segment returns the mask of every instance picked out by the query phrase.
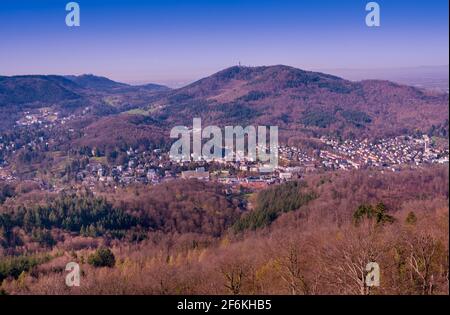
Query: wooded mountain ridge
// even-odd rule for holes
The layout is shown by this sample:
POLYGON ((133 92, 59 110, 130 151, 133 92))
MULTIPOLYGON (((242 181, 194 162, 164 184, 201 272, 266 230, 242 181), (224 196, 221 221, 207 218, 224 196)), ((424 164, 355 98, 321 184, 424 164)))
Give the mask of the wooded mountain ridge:
POLYGON ((306 71, 282 65, 276 66, 248 67, 237 66, 226 69, 181 88, 173 89, 154 84, 134 86, 91 75, 73 76, 26 76, 0 77, 0 105, 1 127, 5 128, 11 125, 12 117, 17 117, 22 110, 51 106, 65 112, 77 112, 91 105, 93 115, 97 118, 89 128, 96 129, 95 125, 105 119, 110 122, 128 121, 128 117, 113 120, 111 116, 136 115, 151 117, 151 126, 160 128, 166 132, 176 125, 191 125, 193 117, 201 117, 205 124, 225 125, 229 124, 240 125, 278 125, 282 137, 333 135, 343 137, 368 137, 400 135, 419 131, 424 133, 436 126, 448 132, 449 99, 448 94, 424 90, 387 81, 373 80, 354 82, 323 73, 306 71))

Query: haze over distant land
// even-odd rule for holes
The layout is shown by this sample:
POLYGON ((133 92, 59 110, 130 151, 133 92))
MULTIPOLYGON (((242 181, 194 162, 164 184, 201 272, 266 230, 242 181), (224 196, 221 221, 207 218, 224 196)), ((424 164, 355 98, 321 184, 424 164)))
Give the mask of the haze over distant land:
POLYGON ((449 65, 443 65, 441 66, 423 66, 413 67, 391 68, 365 69, 322 69, 322 71, 342 77, 349 80, 356 81, 372 79, 387 80, 412 86, 444 92, 449 92, 449 65))

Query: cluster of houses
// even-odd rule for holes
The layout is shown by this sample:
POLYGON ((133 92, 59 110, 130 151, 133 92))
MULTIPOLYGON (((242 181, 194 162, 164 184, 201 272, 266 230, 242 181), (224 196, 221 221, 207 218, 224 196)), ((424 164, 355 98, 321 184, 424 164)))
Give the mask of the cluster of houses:
POLYGON ((440 149, 432 145, 432 140, 426 135, 420 138, 415 138, 408 136, 402 136, 393 138, 383 139, 376 142, 371 142, 367 140, 346 140, 341 143, 333 139, 321 138, 322 142, 326 144, 330 149, 320 151, 320 157, 322 165, 328 169, 355 169, 368 167, 383 168, 387 168, 394 171, 399 169, 403 166, 419 166, 423 164, 443 164, 449 162, 449 153, 448 149, 440 149))
MULTIPOLYGON (((278 146, 279 165, 267 172, 268 163, 262 164, 249 157, 242 152, 237 152, 238 161, 221 158, 208 162, 191 156, 192 161, 177 161, 170 157, 170 154, 159 149, 149 150, 143 152, 132 148, 126 151, 127 159, 122 165, 112 165, 104 159, 90 158, 88 164, 76 171, 75 180, 84 186, 94 188, 99 184, 112 187, 125 186, 137 183, 142 184, 156 184, 178 178, 220 182, 232 186, 242 186, 252 188, 265 187, 276 183, 298 179, 304 174, 324 170, 346 170, 372 167, 374 168, 398 170, 405 166, 419 166, 425 164, 441 164, 449 162, 449 153, 448 146, 444 148, 434 144, 432 139, 424 135, 420 137, 401 136, 393 138, 387 138, 376 141, 350 139, 343 141, 325 137, 320 138, 322 148, 305 150, 295 146, 278 146)), ((43 125, 55 123, 64 123, 74 117, 69 117, 58 118, 60 113, 47 109, 42 109, 35 113, 25 112, 23 118, 16 123, 21 126, 27 126, 35 124, 43 125)), ((16 150, 16 145, 13 140, 0 137, 0 179, 11 180, 15 178, 13 174, 7 170, 7 162, 1 158, 16 150)), ((33 148, 47 146, 50 140, 40 137, 25 144, 33 148)), ((90 110, 85 107, 83 114, 90 110)))
MULTIPOLYGON (((49 128, 57 124, 65 125, 67 123, 77 118, 77 115, 71 114, 66 116, 62 116, 59 112, 54 110, 50 108, 41 108, 33 112, 29 111, 24 111, 22 117, 16 121, 16 125, 20 127, 27 126, 33 126, 37 125, 44 128, 49 128)), ((91 111, 91 107, 85 107, 80 114, 85 115, 91 111)))
POLYGON ((136 165, 132 163, 126 166, 120 166, 106 167, 100 163, 94 162, 89 163, 84 170, 77 172, 77 181, 81 182, 84 187, 89 187, 94 190, 97 185, 101 184, 112 187, 125 186, 136 183, 153 185, 179 178, 180 179, 195 179, 205 181, 214 181, 233 186, 242 186, 250 188, 263 188, 276 183, 293 180, 300 178, 303 169, 299 167, 278 167, 274 172, 261 174, 256 171, 247 171, 243 172, 238 169, 233 170, 229 169, 208 170, 208 165, 206 162, 204 167, 198 167, 193 170, 174 169, 170 161, 163 161, 157 165, 153 163, 138 164, 136 165))
POLYGON ((128 159, 127 164, 115 166, 108 166, 92 159, 85 169, 77 173, 77 180, 82 182, 84 186, 94 187, 100 183, 109 186, 126 186, 134 183, 149 184, 156 184, 178 178, 220 182, 232 186, 242 186, 252 188, 262 188, 276 183, 298 179, 304 174, 320 170, 345 170, 372 167, 398 170, 405 165, 417 166, 426 163, 448 163, 448 150, 440 150, 434 147, 431 140, 428 136, 417 138, 404 136, 371 142, 366 140, 346 140, 342 142, 329 138, 320 138, 327 148, 313 150, 313 154, 308 154, 297 147, 283 146, 279 148, 280 161, 297 163, 282 163, 270 172, 263 172, 266 166, 245 158, 240 161, 216 161, 212 162, 200 161, 195 162, 185 161, 174 161, 170 159, 169 154, 157 149, 152 151, 140 152, 131 148, 127 151, 128 159), (280 165, 297 165, 292 167, 280 165))
POLYGON ((30 126, 38 124, 39 125, 50 125, 60 120, 65 121, 71 119, 68 117, 64 117, 59 120, 59 112, 47 108, 43 108, 38 110, 34 112, 26 111, 23 113, 23 117, 16 121, 16 124, 20 126, 30 126))
POLYGON ((91 158, 86 166, 76 173, 76 180, 84 186, 93 189, 99 184, 112 187, 125 186, 136 183, 145 184, 157 184, 175 179, 195 179, 205 181, 214 181, 223 183, 232 186, 241 186, 252 188, 261 188, 280 182, 298 179, 305 170, 303 167, 287 167, 279 166, 269 173, 268 172, 260 173, 266 165, 261 165, 249 160, 237 161, 232 161, 225 163, 214 162, 214 164, 204 161, 196 162, 197 167, 193 167, 193 162, 185 161, 172 161, 168 154, 158 149, 142 152, 130 148, 127 152, 128 157, 127 162, 123 165, 110 166, 96 159, 91 158))
POLYGON ((99 183, 110 186, 115 186, 119 185, 126 186, 134 183, 151 184, 156 184, 160 182, 164 179, 167 180, 172 177, 170 173, 163 170, 170 167, 170 161, 163 160, 163 157, 159 149, 154 150, 150 152, 143 152, 139 154, 138 150, 134 150, 130 148, 127 152, 128 158, 127 162, 123 165, 110 166, 95 159, 91 159, 84 169, 78 171, 76 175, 76 180, 82 182, 85 187, 94 187, 99 183))

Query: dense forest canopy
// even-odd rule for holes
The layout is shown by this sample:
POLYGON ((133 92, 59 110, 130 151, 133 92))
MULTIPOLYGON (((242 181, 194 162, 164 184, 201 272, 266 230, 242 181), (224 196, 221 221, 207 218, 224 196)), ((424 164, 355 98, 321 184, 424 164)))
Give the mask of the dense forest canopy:
POLYGON ((139 186, 124 188, 113 194, 106 192, 100 195, 60 193, 51 195, 43 194, 40 201, 29 203, 26 198, 39 198, 34 191, 20 192, 16 186, 3 187, 3 202, 0 218, 2 257, 0 261, 0 277, 3 293, 148 293, 155 294, 173 293, 272 294, 355 294, 368 293, 367 289, 358 285, 358 276, 351 269, 363 267, 361 261, 375 260, 381 265, 384 285, 369 292, 373 294, 447 294, 448 252, 448 167, 434 167, 416 171, 383 174, 371 171, 337 172, 312 175, 301 181, 295 181, 268 188, 250 196, 245 192, 230 192, 221 185, 193 180, 177 180, 152 187, 139 186), (64 276, 64 266, 67 261, 75 261, 82 265, 84 286, 78 291, 59 285, 58 278, 64 276), (107 286, 103 273, 95 272, 99 268, 110 268, 109 274, 118 280, 116 286, 107 286), (343 279, 337 280, 336 262, 349 268, 340 271, 343 279), (11 206, 9 198, 17 198, 18 206, 11 206), (56 285, 45 286, 47 280, 56 285))

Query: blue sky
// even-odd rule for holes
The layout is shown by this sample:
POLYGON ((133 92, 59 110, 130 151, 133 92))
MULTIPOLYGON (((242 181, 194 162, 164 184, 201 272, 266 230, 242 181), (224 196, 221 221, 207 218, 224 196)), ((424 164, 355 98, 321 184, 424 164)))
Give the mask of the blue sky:
POLYGON ((226 67, 241 63, 245 65, 261 65, 284 64, 306 69, 411 67, 425 65, 448 65, 449 51, 448 16, 448 0, 419 1, 389 0, 377 1, 381 7, 381 28, 368 28, 365 24, 365 4, 370 1, 358 0, 171 0, 140 1, 134 0, 78 0, 81 10, 81 27, 71 29, 65 25, 65 4, 70 1, 53 0, 0 0, 0 75, 29 74, 73 74, 92 73, 127 82, 184 82, 208 75, 226 67))

